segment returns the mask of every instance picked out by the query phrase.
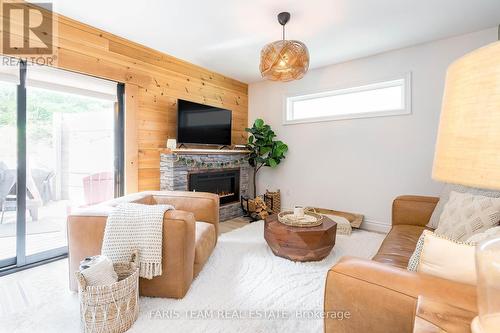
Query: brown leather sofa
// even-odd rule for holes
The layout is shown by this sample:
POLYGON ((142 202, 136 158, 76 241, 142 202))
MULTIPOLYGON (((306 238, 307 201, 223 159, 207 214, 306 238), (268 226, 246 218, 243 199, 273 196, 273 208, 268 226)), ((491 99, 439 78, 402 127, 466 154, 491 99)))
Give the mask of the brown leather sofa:
POLYGON ((350 317, 342 320, 329 318, 330 316, 325 316, 324 327, 325 332, 340 333, 380 333, 412 333, 413 329, 417 300, 419 295, 465 309, 473 312, 477 311, 476 302, 476 288, 472 286, 420 273, 407 271, 407 264, 415 248, 419 237, 425 228, 438 201, 438 198, 414 196, 402 196, 395 199, 392 211, 392 228, 382 244, 377 254, 370 260, 348 257, 342 258, 328 273, 325 286, 324 305, 325 312, 338 311, 349 311, 350 317))
POLYGON ((163 226, 162 275, 149 280, 140 278, 140 294, 144 296, 182 298, 187 292, 193 280, 199 273, 211 254, 216 244, 218 236, 219 212, 219 197, 215 194, 195 192, 161 191, 163 192, 143 192, 129 195, 87 208, 72 212, 68 219, 69 273, 70 289, 74 291, 78 289, 74 274, 78 269, 80 261, 85 257, 100 254, 104 231, 108 213, 117 205, 124 202, 132 202, 152 205, 157 204, 172 204, 176 210, 167 211, 164 216, 163 226))

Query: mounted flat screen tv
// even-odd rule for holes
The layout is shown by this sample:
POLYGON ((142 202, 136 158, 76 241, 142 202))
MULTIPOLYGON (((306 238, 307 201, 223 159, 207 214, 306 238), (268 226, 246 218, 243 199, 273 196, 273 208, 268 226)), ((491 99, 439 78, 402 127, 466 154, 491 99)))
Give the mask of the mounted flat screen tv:
POLYGON ((178 99, 178 118, 177 141, 182 144, 196 144, 219 145, 231 145, 231 111, 224 109, 196 103, 178 99))

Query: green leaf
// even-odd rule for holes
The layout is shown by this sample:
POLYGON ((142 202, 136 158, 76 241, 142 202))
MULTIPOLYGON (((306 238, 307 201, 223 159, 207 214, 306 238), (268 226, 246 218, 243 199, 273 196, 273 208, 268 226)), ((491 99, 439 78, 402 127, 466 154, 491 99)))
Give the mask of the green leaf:
POLYGON ((265 159, 261 157, 256 157, 255 160, 257 163, 265 163, 267 162, 266 159, 265 159))
POLYGON ((263 166, 275 168, 285 157, 285 155, 288 150, 288 146, 279 140, 273 141, 276 136, 270 125, 266 124, 260 118, 256 120, 251 128, 247 128, 246 131, 250 133, 246 146, 251 151, 248 157, 248 163, 253 167, 259 169, 263 166))
POLYGON ((282 144, 277 144, 275 148, 275 151, 277 155, 284 155, 288 150, 288 146, 286 144, 280 143, 282 144))
POLYGON ((259 118, 255 120, 254 125, 257 128, 262 128, 264 125, 264 121, 261 119, 259 118))
POLYGON ((267 153, 271 152, 272 149, 270 148, 272 147, 264 146, 260 148, 260 154, 263 155, 267 154, 267 153))

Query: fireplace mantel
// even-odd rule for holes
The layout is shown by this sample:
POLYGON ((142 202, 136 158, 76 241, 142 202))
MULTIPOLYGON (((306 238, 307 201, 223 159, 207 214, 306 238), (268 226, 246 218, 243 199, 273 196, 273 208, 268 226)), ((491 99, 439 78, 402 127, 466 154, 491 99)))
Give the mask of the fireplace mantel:
POLYGON ((186 148, 182 148, 172 149, 164 148, 160 150, 160 154, 166 154, 189 155, 225 155, 230 154, 228 155, 241 154, 248 154, 251 152, 248 150, 242 150, 220 149, 198 149, 186 148))

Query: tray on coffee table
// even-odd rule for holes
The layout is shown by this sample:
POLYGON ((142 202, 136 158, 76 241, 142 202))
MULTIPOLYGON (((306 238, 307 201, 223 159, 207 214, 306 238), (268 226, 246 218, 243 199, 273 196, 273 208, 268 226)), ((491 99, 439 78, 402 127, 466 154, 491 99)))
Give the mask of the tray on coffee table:
POLYGON ((313 227, 321 225, 323 222, 324 217, 320 214, 313 212, 305 211, 303 217, 297 217, 293 211, 283 211, 278 214, 278 218, 279 222, 289 226, 300 227, 313 227))

